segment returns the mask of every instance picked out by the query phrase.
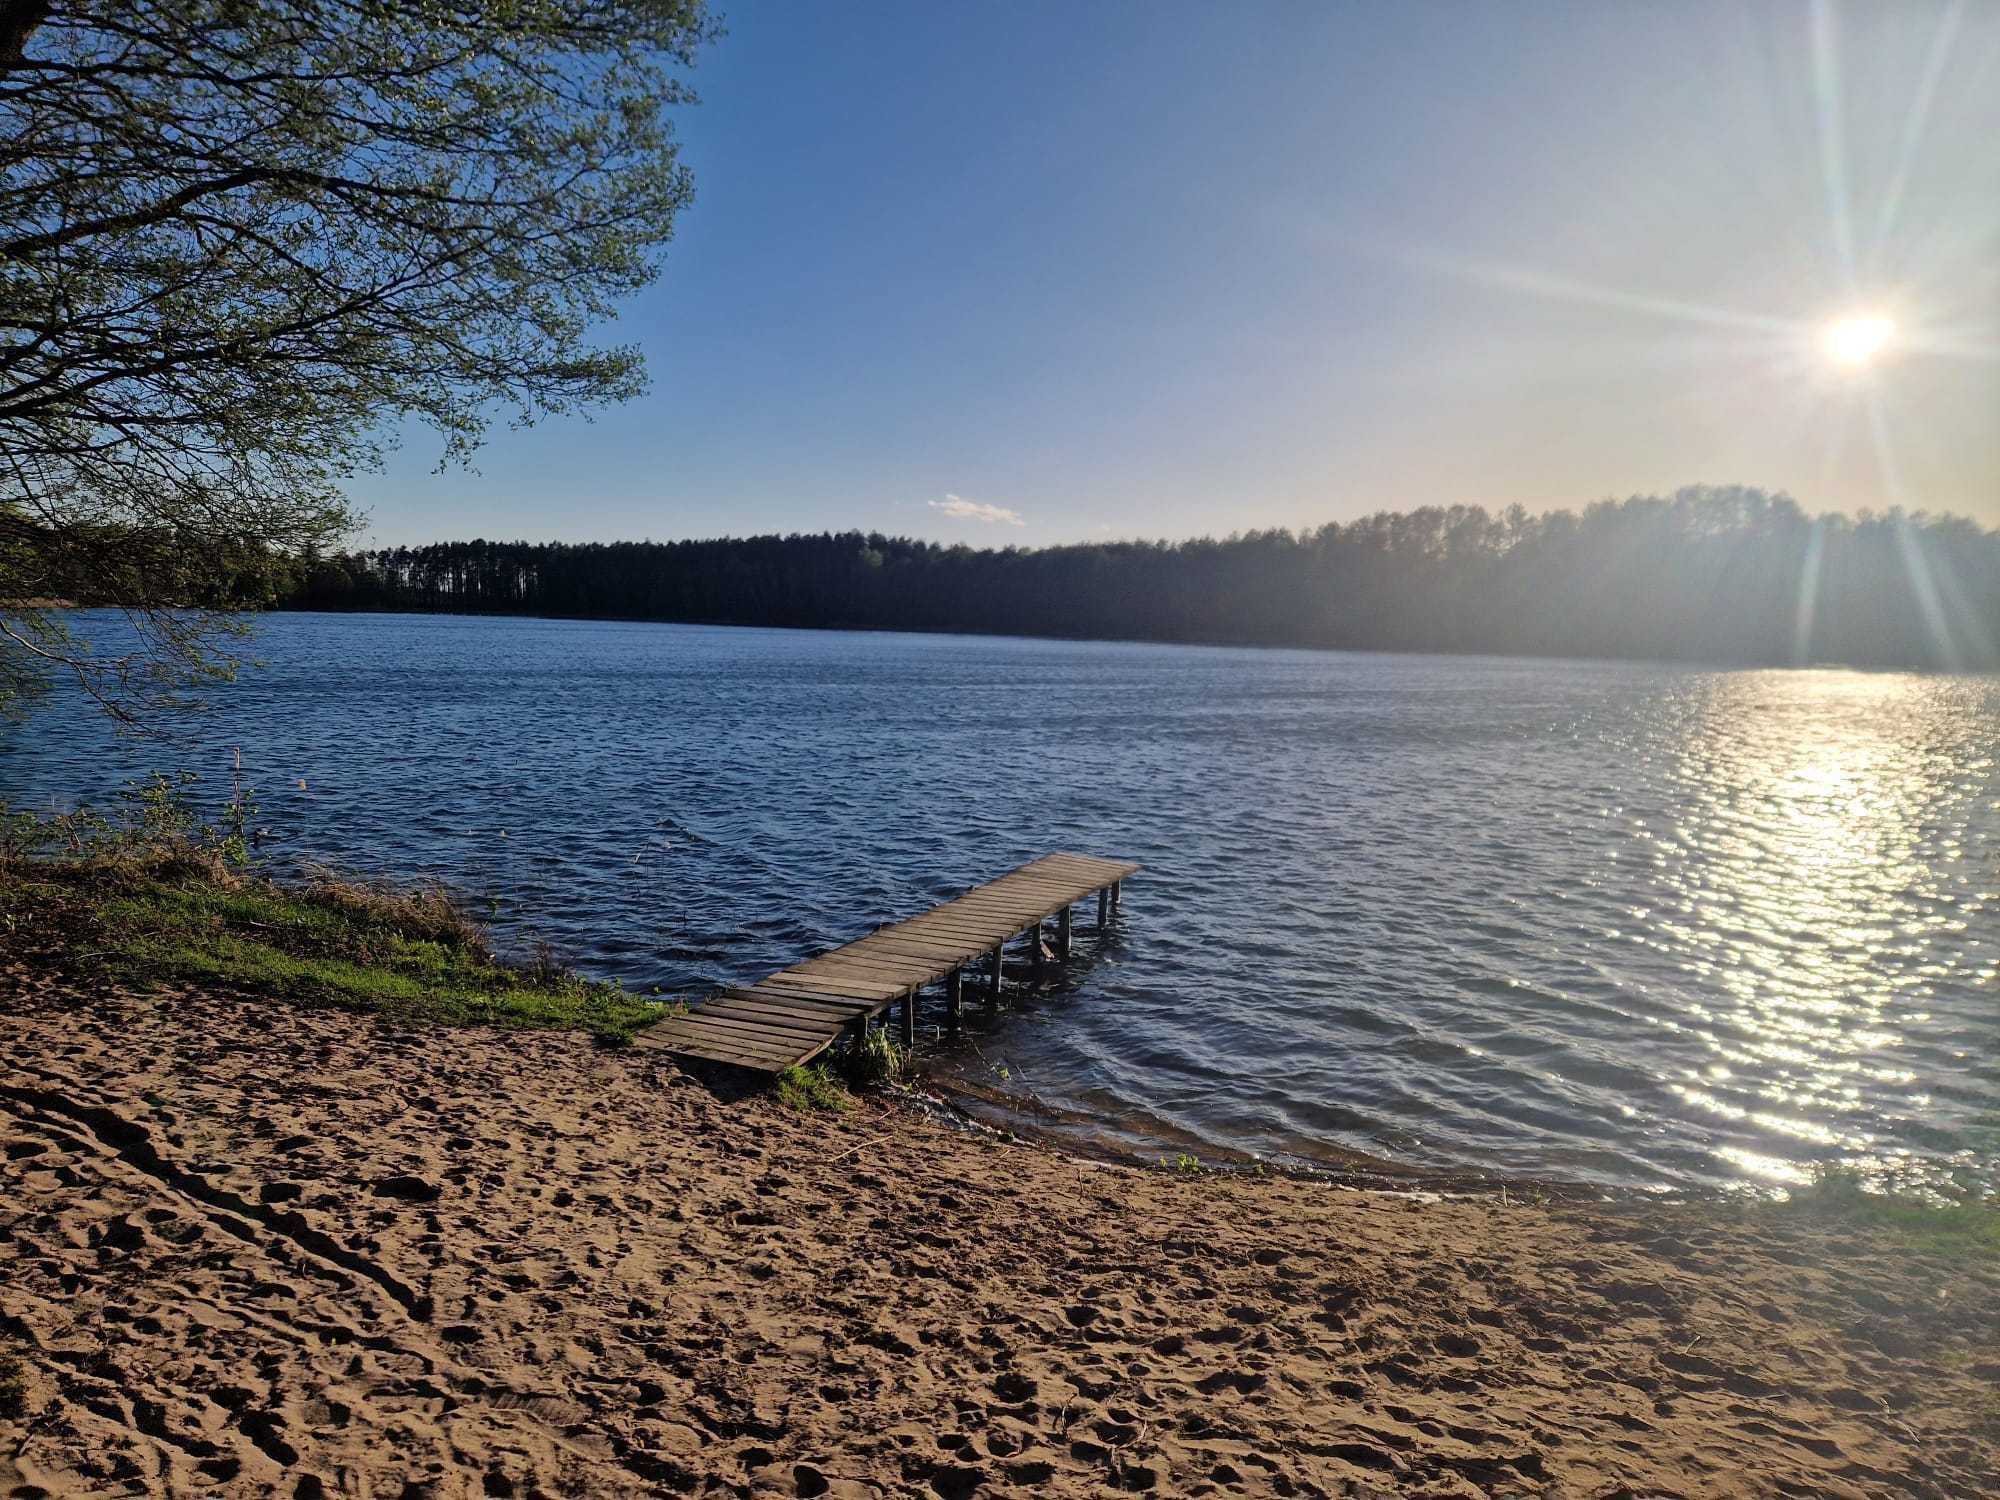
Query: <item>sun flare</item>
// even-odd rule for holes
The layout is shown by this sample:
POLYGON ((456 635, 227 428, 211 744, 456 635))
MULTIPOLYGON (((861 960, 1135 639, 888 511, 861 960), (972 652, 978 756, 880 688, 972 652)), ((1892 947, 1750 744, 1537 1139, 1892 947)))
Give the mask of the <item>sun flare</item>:
POLYGON ((1897 327, 1891 318, 1874 312, 1839 317, 1826 324, 1821 335, 1821 349, 1831 361, 1846 368, 1857 369, 1872 365, 1889 348, 1895 337, 1897 327))

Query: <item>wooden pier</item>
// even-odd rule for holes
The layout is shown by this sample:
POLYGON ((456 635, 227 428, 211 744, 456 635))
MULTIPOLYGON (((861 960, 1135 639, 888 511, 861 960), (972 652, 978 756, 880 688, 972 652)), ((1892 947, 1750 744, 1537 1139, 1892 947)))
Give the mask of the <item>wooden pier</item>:
POLYGON ((1057 962, 1069 957, 1073 936, 1072 906, 1096 895, 1098 932, 1103 933, 1119 903, 1123 881, 1141 868, 1132 863, 1071 854, 1050 854, 910 920, 880 928, 866 937, 780 971, 748 986, 724 990, 687 1014, 661 1021, 640 1032, 635 1045, 772 1073, 810 1060, 848 1031, 859 1032, 892 1007, 900 1007, 903 1044, 914 1042, 920 989, 943 982, 947 1024, 956 1029, 963 1012, 968 967, 979 963, 988 1009, 997 1008, 1007 972, 1006 945, 1027 933, 1033 936, 1024 962, 1038 978, 1049 960, 1043 927, 1052 917, 1057 921, 1053 951, 1057 962))

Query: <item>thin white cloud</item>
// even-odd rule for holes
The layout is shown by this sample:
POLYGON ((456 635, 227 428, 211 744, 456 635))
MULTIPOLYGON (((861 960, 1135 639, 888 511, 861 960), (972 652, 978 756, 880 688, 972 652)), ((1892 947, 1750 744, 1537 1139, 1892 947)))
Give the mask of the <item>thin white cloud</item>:
POLYGON ((926 501, 928 506, 954 519, 969 520, 987 524, 1025 525, 1024 517, 1016 510, 968 499, 949 493, 941 500, 926 501))

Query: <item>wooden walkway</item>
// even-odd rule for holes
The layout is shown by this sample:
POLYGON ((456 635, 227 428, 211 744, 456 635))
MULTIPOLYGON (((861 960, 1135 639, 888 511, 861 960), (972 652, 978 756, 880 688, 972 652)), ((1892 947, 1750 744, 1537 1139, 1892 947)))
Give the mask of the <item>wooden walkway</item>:
POLYGON ((856 1032, 899 1003, 904 1044, 914 1042, 919 989, 943 981, 948 1023, 955 1028, 962 1016, 965 968, 983 956, 988 967, 987 1004, 996 1008, 1005 977, 1007 943, 1032 932, 1024 962, 1039 976, 1052 955, 1043 940, 1043 924, 1052 916, 1058 920, 1053 956, 1058 962, 1071 952, 1073 904, 1096 894, 1100 933, 1118 904, 1123 880, 1141 868, 1131 863, 1071 854, 1051 854, 907 921, 880 928, 862 939, 772 974, 750 986, 725 990, 688 1014, 663 1020, 639 1032, 635 1045, 771 1073, 810 1060, 850 1029, 856 1032))

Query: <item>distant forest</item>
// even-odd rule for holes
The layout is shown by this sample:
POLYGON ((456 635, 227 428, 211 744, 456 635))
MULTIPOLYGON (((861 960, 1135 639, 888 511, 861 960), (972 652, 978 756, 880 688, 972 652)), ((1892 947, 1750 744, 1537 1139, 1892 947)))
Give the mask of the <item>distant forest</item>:
POLYGON ((986 549, 851 532, 658 543, 455 542, 363 551, 308 561, 284 603, 287 608, 513 614, 793 627, 882 629, 1359 649, 1985 669, 2000 666, 2000 533, 1962 518, 1903 514, 1809 517, 1791 499, 1741 487, 1704 487, 1538 515, 1461 506, 1386 513, 1303 532, 1257 531, 1219 539, 986 549))

